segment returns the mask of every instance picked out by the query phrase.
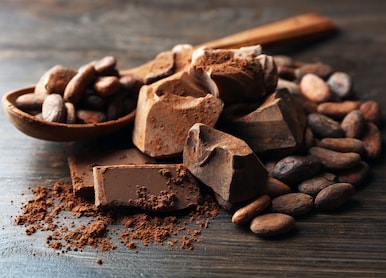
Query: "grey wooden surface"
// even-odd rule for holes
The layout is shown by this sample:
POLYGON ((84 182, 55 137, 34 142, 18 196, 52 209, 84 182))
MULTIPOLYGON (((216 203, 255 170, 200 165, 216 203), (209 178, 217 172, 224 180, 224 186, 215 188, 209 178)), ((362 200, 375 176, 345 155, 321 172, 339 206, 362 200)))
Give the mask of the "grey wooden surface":
MULTIPOLYGON (((263 240, 231 224, 229 215, 223 212, 211 222, 209 229, 203 231, 204 242, 196 245, 193 251, 170 249, 165 246, 153 246, 133 252, 122 246, 112 252, 100 253, 91 248, 83 251, 60 254, 46 246, 44 233, 27 236, 22 227, 13 225, 13 219, 20 211, 21 204, 31 198, 30 187, 52 184, 56 180, 69 178, 66 156, 83 147, 100 146, 112 140, 124 145, 127 138, 121 133, 112 138, 97 140, 92 142, 62 143, 47 142, 28 137, 16 130, 1 111, 0 116, 0 277, 254 277, 386 277, 386 174, 385 155, 371 168, 372 178, 344 210, 331 214, 317 214, 297 220, 297 233, 279 240, 263 240), (96 264, 96 258, 102 258, 103 265, 96 264)), ((386 40, 386 1, 377 0, 273 1, 269 0, 205 1, 152 0, 146 1, 118 1, 2 0, 0 4, 0 94, 35 83, 43 72, 55 64, 62 64, 75 67, 107 55, 116 55, 120 68, 129 68, 143 63, 161 51, 183 42, 196 44, 280 19, 308 12, 316 12, 330 16, 341 30, 337 36, 320 42, 277 49, 271 53, 285 53, 305 61, 323 61, 354 76, 356 90, 361 98, 375 99, 386 108, 385 88, 386 40)))

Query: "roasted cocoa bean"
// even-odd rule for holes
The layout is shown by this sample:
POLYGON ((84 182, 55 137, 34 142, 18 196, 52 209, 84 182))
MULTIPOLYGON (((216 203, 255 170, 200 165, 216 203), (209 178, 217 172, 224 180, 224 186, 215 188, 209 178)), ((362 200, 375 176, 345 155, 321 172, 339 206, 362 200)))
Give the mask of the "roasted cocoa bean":
POLYGON ((77 122, 77 118, 76 111, 74 104, 73 104, 69 102, 65 102, 66 114, 66 123, 71 124, 75 124, 77 122))
POLYGON ((338 180, 339 182, 348 183, 352 184, 355 188, 360 187, 369 175, 370 169, 368 163, 364 161, 361 161, 358 165, 346 170, 340 171, 337 175, 338 180))
POLYGON ((300 94, 300 89, 298 84, 294 82, 290 81, 280 78, 279 77, 277 85, 277 89, 280 89, 287 88, 290 93, 293 94, 300 94))
POLYGON ((346 169, 351 168, 357 165, 361 160, 361 156, 357 153, 350 152, 344 153, 331 150, 319 147, 313 147, 309 149, 309 153, 313 156, 317 158, 325 168, 333 170, 346 169))
POLYGON ((94 84, 94 89, 96 93, 103 97, 108 97, 115 94, 120 90, 120 86, 119 79, 115 76, 102 76, 104 77, 99 77, 94 84))
POLYGON ((291 186, 311 177, 318 173, 320 169, 321 165, 320 161, 316 157, 307 155, 308 156, 292 155, 284 158, 278 161, 273 168, 271 172, 271 176, 291 186))
POLYGON ((365 124, 365 120, 361 111, 359 110, 353 110, 353 111, 346 115, 343 119, 341 123, 341 126, 344 131, 347 138, 358 138, 362 135, 364 128, 365 124))
POLYGON ((317 108, 317 112, 325 115, 329 117, 334 119, 339 120, 343 118, 348 114, 354 110, 358 109, 360 105, 360 101, 354 101, 346 100, 348 101, 338 102, 328 102, 320 103, 317 108))
POLYGON ((300 91, 305 97, 314 102, 319 103, 327 101, 331 99, 331 94, 328 86, 326 82, 315 74, 307 73, 309 74, 307 74, 301 78, 299 85, 300 89, 300 91))
POLYGON ((293 216, 300 216, 308 214, 312 210, 313 206, 313 197, 307 194, 303 193, 288 193, 290 194, 285 194, 275 198, 272 201, 272 212, 281 213, 287 214, 293 216))
POLYGON ((347 183, 335 183, 325 188, 318 193, 315 199, 315 206, 318 210, 323 211, 333 210, 338 208, 345 204, 349 200, 351 199, 355 192, 354 188, 351 184, 347 183))
POLYGON ((374 123, 370 122, 369 121, 366 125, 364 133, 361 139, 364 145, 365 153, 367 159, 371 160, 375 159, 380 156, 382 149, 382 137, 379 129, 374 123))
POLYGON ((65 88, 70 80, 74 77, 77 72, 77 70, 76 69, 64 67, 63 65, 57 65, 48 70, 46 79, 45 80, 45 87, 50 94, 58 94, 63 95, 65 88))
POLYGON ((349 97, 352 91, 352 79, 350 75, 344 72, 335 72, 328 78, 327 83, 331 91, 337 96, 341 99, 343 99, 349 97))
POLYGON ((319 113, 312 113, 307 116, 307 121, 308 125, 311 129, 315 136, 319 138, 324 138, 328 137, 337 138, 344 137, 344 132, 339 122, 336 121, 326 116, 319 113))
POLYGON ((324 138, 318 142, 317 146, 335 151, 340 152, 353 152, 357 153, 361 155, 364 153, 364 145, 362 141, 358 139, 354 138, 324 138))
POLYGON ((94 67, 96 72, 99 76, 104 75, 110 75, 110 74, 115 72, 115 70, 117 62, 115 57, 113 56, 106 56, 104 57, 96 62, 95 61, 94 67))
POLYGON ((83 109, 79 109, 78 111, 77 109, 77 118, 81 123, 90 124, 94 124, 103 122, 107 120, 106 114, 102 112, 98 111, 88 110, 83 109))
POLYGON ((238 225, 243 225, 249 222, 250 221, 265 210, 266 210, 271 203, 271 198, 267 195, 261 195, 260 197, 246 205, 240 208, 233 214, 232 218, 232 222, 238 225))
POLYGON ((315 63, 305 63, 301 65, 296 69, 295 73, 298 80, 299 80, 307 74, 313 74, 325 80, 333 73, 333 70, 331 66, 327 64, 321 62, 317 62, 315 63))
POLYGON ((307 194, 313 197, 315 197, 320 191, 328 186, 337 182, 338 182, 338 179, 336 175, 331 173, 325 172, 306 180, 302 182, 298 185, 298 191, 307 194))
POLYGON ((365 101, 360 105, 359 110, 362 112, 365 119, 367 121, 373 122, 374 124, 378 125, 381 123, 382 117, 381 110, 379 105, 378 102, 377 102, 373 100, 368 100, 366 101, 365 101))
POLYGON ((47 121, 54 122, 64 122, 66 118, 66 110, 62 96, 58 94, 49 94, 45 99, 42 105, 42 118, 47 121))
POLYGON ((16 99, 15 103, 18 108, 25 111, 41 111, 42 107, 42 105, 47 95, 34 93, 28 93, 26 94, 21 95, 16 99))
POLYGON ((279 213, 268 213, 266 214, 260 215, 256 217, 251 221, 250 228, 251 231, 258 236, 263 237, 268 237, 275 236, 287 233, 294 229, 295 225, 295 219, 291 216, 285 214, 279 213))
POLYGON ((262 194, 266 194, 270 196, 272 198, 278 197, 278 196, 289 193, 292 191, 290 187, 284 183, 277 179, 272 177, 268 177, 268 179, 266 183, 262 186, 261 190, 262 194))
POLYGON ((96 75, 94 66, 90 64, 84 66, 79 69, 78 73, 70 80, 65 89, 63 97, 65 101, 70 102, 74 103, 72 104, 77 104, 81 98, 83 93, 85 92, 87 87, 88 87, 95 77, 95 75, 96 75))

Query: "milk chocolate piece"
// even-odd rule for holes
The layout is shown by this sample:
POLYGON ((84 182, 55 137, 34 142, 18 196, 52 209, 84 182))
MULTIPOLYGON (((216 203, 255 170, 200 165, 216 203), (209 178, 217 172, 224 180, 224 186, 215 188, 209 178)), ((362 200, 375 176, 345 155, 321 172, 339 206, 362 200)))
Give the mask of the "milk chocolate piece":
POLYGON ((89 199, 94 198, 94 181, 92 167, 99 165, 111 165, 138 164, 155 163, 155 160, 143 154, 136 149, 131 149, 118 150, 99 152, 85 152, 68 157, 68 163, 70 170, 74 194, 77 196, 89 199))
POLYGON ((197 123, 189 131, 185 147, 183 153, 183 164, 201 181, 213 190, 219 203, 225 208, 230 208, 232 204, 250 200, 258 195, 267 179, 267 170, 248 145, 244 141, 229 134, 225 133, 203 124, 197 123))
POLYGON ((198 82, 186 72, 181 72, 174 75, 156 82, 150 85, 146 85, 142 87, 139 94, 133 133, 133 142, 137 148, 146 154, 153 157, 164 157, 180 155, 183 150, 185 141, 189 128, 195 123, 200 122, 214 127, 221 113, 223 105, 221 100, 211 95, 203 83, 198 82))
POLYGON ((254 111, 249 114, 227 123, 224 129, 228 132, 246 141, 253 151, 257 153, 271 154, 283 156, 294 152, 301 144, 303 140, 306 123, 306 115, 298 104, 293 99, 287 89, 280 89, 267 97, 262 105, 254 111))
POLYGON ((95 204, 98 208, 120 206, 134 207, 148 211, 163 212, 177 211, 193 207, 200 203, 201 199, 200 189, 197 181, 191 173, 181 164, 149 164, 145 165, 128 165, 106 166, 97 166, 93 168, 95 192, 95 204))

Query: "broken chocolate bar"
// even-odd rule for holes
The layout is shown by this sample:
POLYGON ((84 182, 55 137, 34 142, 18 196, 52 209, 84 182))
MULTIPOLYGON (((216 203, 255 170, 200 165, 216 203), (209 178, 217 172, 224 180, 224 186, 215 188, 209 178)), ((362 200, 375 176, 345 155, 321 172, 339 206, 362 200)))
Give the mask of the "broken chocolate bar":
POLYGON ((221 100, 210 94, 205 85, 198 82, 186 72, 181 72, 156 82, 150 85, 146 85, 141 88, 139 95, 133 133, 133 142, 139 150, 152 157, 167 157, 180 155, 182 153, 187 133, 190 127, 197 122, 201 122, 211 126, 215 125, 221 113, 223 105, 221 100))
POLYGON ((265 167, 247 144, 242 140, 231 135, 202 124, 195 124, 189 131, 185 147, 183 153, 183 163, 191 172, 196 177, 202 182, 213 190, 219 203, 225 208, 231 207, 233 204, 249 200, 257 196, 267 179, 268 173, 265 167))
POLYGON ((195 206, 201 202, 201 194, 197 179, 181 164, 146 164, 144 165, 128 165, 106 166, 97 166, 93 168, 95 192, 95 204, 98 208, 117 206, 133 207, 148 211, 161 212, 166 212, 182 210, 195 206))
POLYGON ((226 123, 222 129, 246 141, 253 151, 259 154, 280 156, 287 155, 293 152, 300 146, 303 141, 304 133, 306 125, 306 117, 302 109, 292 97, 287 89, 280 89, 269 95, 262 104, 254 111, 242 117, 226 123))
POLYGON ((133 147, 132 149, 117 150, 100 152, 89 152, 79 153, 68 157, 68 161, 73 187, 74 194, 77 196, 89 199, 94 198, 94 181, 92 167, 99 165, 114 165, 137 164, 155 163, 155 160, 143 154, 133 147))

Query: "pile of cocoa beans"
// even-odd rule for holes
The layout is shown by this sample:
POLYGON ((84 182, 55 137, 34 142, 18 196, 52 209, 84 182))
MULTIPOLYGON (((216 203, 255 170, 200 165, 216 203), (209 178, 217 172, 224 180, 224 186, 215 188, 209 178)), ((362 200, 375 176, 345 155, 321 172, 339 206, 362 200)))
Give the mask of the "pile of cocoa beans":
POLYGON ((352 197, 360 186, 364 184, 370 173, 369 163, 375 160, 380 156, 382 148, 382 141, 380 129, 382 119, 381 110, 378 103, 372 99, 362 100, 356 96, 351 76, 347 73, 336 71, 329 65, 321 62, 311 63, 298 62, 287 56, 274 56, 279 75, 278 88, 287 88, 296 101, 302 106, 307 116, 307 125, 304 135, 303 146, 291 155, 272 161, 268 161, 264 164, 269 171, 269 177, 261 195, 255 200, 236 208, 231 221, 238 225, 249 225, 251 231, 257 235, 263 237, 275 236, 289 232, 295 227, 295 218, 318 212, 335 210, 346 204, 352 197))

